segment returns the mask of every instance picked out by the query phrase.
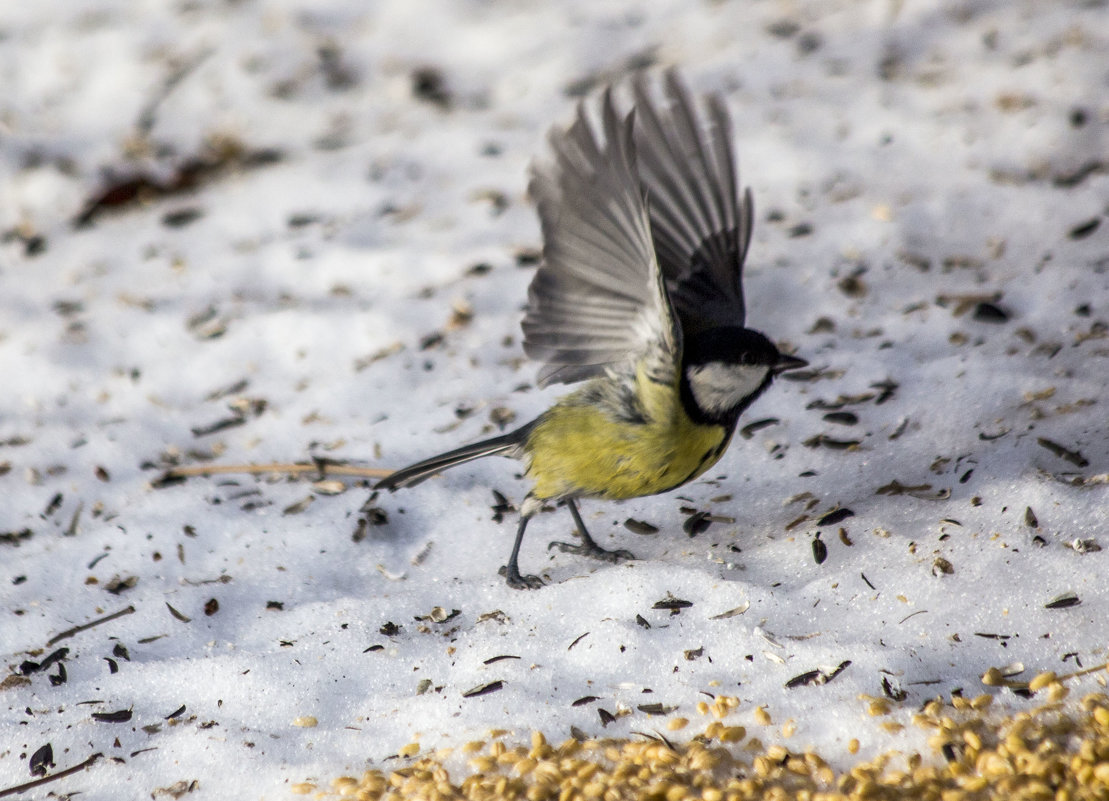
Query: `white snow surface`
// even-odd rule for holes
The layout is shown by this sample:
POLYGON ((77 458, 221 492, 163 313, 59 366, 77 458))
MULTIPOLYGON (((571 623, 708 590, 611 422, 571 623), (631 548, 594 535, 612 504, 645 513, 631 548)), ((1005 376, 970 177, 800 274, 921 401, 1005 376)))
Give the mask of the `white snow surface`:
POLYGON ((414 740, 425 750, 482 738, 490 728, 624 737, 666 725, 636 707, 659 702, 690 718, 705 692, 740 696, 735 719, 761 738, 846 759, 845 741, 859 736, 865 753, 922 746, 922 733, 884 734, 857 696, 883 694, 883 680, 907 693, 892 717, 904 723, 923 701, 959 688, 976 695, 986 668, 1023 662, 1024 677, 1108 660, 1107 504, 1109 337, 1109 7, 1103 2, 1017 0, 746 2, 308 0, 42 0, 0 6, 0 649, 7 676, 65 646, 64 662, 0 685, 0 790, 31 780, 30 755, 49 742, 58 771, 99 752, 107 759, 22 797, 145 798, 191 787, 190 799, 286 799, 290 784, 404 764, 396 751, 414 740), (813 381, 779 380, 739 423, 774 420, 735 443, 707 476, 675 492, 620 504, 582 502, 593 536, 640 558, 616 566, 546 549, 572 534, 564 509, 534 519, 520 561, 549 581, 539 592, 511 591, 495 573, 507 557, 516 518, 493 521, 493 487, 518 504, 528 489, 514 462, 489 458, 371 502, 378 525, 358 526, 370 490, 353 480, 342 495, 317 494, 310 481, 219 475, 152 489, 165 466, 330 459, 394 468, 530 420, 562 389, 537 391, 518 328, 539 237, 525 172, 551 125, 567 123, 579 96, 640 67, 678 66, 696 92, 721 92, 733 115, 742 175, 756 197, 756 230, 745 277, 749 323, 813 363, 813 381), (128 175, 166 186, 211 145, 271 157, 235 159, 183 191, 158 193, 74 225, 91 200, 128 175), (442 76, 443 103, 415 95, 413 75, 425 69, 442 76), (831 683, 785 688, 791 677, 851 662, 831 683), (726 518, 692 538, 682 529, 691 508, 726 518), (50 637, 131 605, 135 611, 47 646, 50 637), (823 418, 842 395, 855 425, 823 418), (677 615, 652 607, 670 595, 692 603, 677 615), (992 302, 1008 319, 979 320, 979 302, 992 302), (659 534, 631 534, 625 519, 651 521, 659 534), (842 506, 855 514, 829 526, 819 517, 842 506), (240 408, 241 425, 203 434, 240 408), (500 691, 464 698, 468 690, 497 680, 500 691), (754 706, 765 705, 774 725, 755 725, 754 706), (471 321, 450 325, 455 306, 472 309, 471 321), (829 552, 821 565, 812 554, 817 531, 829 552), (631 712, 603 728, 598 710, 631 712), (130 709, 127 723, 92 717, 130 709), (1069 592, 1080 604, 1045 608, 1069 592))

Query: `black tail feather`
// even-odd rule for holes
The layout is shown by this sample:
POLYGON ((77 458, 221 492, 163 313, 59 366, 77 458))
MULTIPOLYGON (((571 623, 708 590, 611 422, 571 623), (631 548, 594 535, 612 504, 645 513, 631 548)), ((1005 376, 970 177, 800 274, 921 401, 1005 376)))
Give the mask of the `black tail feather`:
POLYGON ((511 455, 514 450, 525 441, 531 425, 521 428, 504 435, 468 445, 421 461, 396 471, 377 483, 373 489, 394 490, 398 488, 414 486, 435 474, 456 465, 489 455, 500 454, 511 455))

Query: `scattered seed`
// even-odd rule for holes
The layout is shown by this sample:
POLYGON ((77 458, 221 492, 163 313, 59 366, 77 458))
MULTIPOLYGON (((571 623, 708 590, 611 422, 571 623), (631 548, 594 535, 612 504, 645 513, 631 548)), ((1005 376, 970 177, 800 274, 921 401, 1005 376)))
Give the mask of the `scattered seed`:
POLYGON ((626 529, 636 534, 643 535, 652 535, 658 533, 659 529, 655 526, 647 522, 629 518, 622 523, 626 529))
POLYGON ((948 560, 942 557, 936 557, 932 566, 932 574, 935 576, 950 575, 954 573, 954 567, 948 560))
POLYGON ((871 384, 872 388, 879 390, 879 394, 875 399, 875 405, 882 405, 894 397, 899 386, 899 384, 889 379, 871 384))
POLYGON ((299 514, 307 510, 315 500, 315 496, 309 495, 304 498, 286 507, 282 511, 282 515, 286 516, 299 514))
POLYGON ((1063 609, 1072 607, 1082 604, 1080 599, 1075 593, 1067 593, 1057 597, 1045 604, 1044 609, 1063 609))
POLYGON ((777 418, 764 418, 750 423, 743 427, 740 431, 741 436, 745 439, 751 439, 759 430, 777 424, 781 421, 777 418))
POLYGON ((861 444, 861 440, 846 440, 836 439, 823 434, 819 434, 801 442, 805 446, 811 448, 824 447, 833 450, 855 450, 861 444))
POLYGON ((1064 544, 1077 553, 1082 554, 1101 551, 1102 549, 1096 539, 1090 538, 1077 538, 1064 544))
POLYGON ((746 612, 750 607, 750 603, 746 600, 742 605, 710 617, 710 619, 715 620, 726 619, 740 615, 746 612))
POLYGON ((1073 226, 1068 232, 1069 239, 1077 240, 1083 239, 1094 233, 1100 225, 1100 218, 1095 217, 1073 226))
POLYGON ((828 553, 826 544, 821 539, 818 531, 811 544, 814 561, 819 565, 824 563, 827 558, 828 553))
POLYGON ((683 524, 683 531, 691 538, 695 537, 705 531, 710 527, 712 522, 709 518, 709 512, 697 511, 686 519, 683 524))
POLYGON ((669 610, 674 614, 678 613, 683 609, 693 607, 693 602, 677 598, 668 593, 667 597, 654 603, 652 609, 669 610))
POLYGON ((798 675, 788 680, 784 686, 788 689, 792 689, 814 683, 823 675, 819 669, 814 669, 798 675))
POLYGON ((982 322, 998 324, 1007 322, 1010 316, 1005 310, 991 302, 979 302, 975 307, 973 314, 973 319, 982 322))
POLYGON ((167 602, 166 603, 167 607, 174 618, 184 623, 190 623, 192 619, 180 612, 167 602))
POLYGON ((827 513, 822 516, 816 521, 816 525, 821 526, 831 526, 839 523, 855 514, 850 508, 838 508, 827 513))
POLYGON ((462 693, 462 698, 468 698, 477 697, 499 691, 503 688, 503 681, 499 680, 495 680, 472 688, 462 693))
POLYGON ((1053 441, 1043 437, 1037 437, 1037 443, 1055 455, 1076 466, 1082 468, 1087 467, 1090 463, 1079 451, 1071 450, 1053 441))
POLYGON ((518 660, 522 657, 514 655, 499 655, 497 656, 491 657, 483 661, 483 665, 490 665, 503 660, 518 660))
POLYGON ((46 743, 35 751, 30 757, 29 766, 30 772, 32 776, 40 777, 47 775, 48 769, 55 766, 52 747, 51 743, 46 743))

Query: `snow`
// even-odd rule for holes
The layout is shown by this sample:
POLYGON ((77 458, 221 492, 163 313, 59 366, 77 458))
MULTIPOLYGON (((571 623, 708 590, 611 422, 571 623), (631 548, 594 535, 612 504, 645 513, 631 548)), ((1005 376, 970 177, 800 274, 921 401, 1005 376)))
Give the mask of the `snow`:
POLYGON ((623 736, 664 725, 635 707, 660 702, 689 717, 705 692, 739 695, 738 720, 768 743, 794 718, 794 740, 841 759, 852 736, 868 754, 918 742, 877 728, 857 696, 881 694, 884 677, 908 693, 894 720, 956 687, 975 694, 985 669, 1021 661, 1029 674, 1106 661, 1106 552, 1072 547, 1077 539, 1105 543, 1109 289, 1109 106, 1104 102, 1109 23, 1104 2, 651 3, 331 2, 41 2, 0 7, 0 498, 0 649, 10 673, 64 645, 66 682, 52 686, 57 665, 0 688, 0 790, 30 780, 29 755, 49 741, 59 771, 99 752, 112 759, 25 795, 80 792, 88 799, 140 797, 196 779, 190 798, 287 798, 289 784, 389 765, 402 745, 456 746, 496 729, 623 736), (695 90, 722 92, 733 115, 742 172, 756 199, 756 228, 746 278, 749 323, 812 362, 817 379, 778 382, 740 422, 777 419, 734 445, 705 478, 670 494, 620 504, 582 503, 583 516, 600 544, 631 549, 640 559, 616 567, 545 549, 572 529, 563 509, 533 520, 520 565, 549 579, 540 592, 513 592, 495 573, 507 557, 516 518, 492 521, 493 487, 518 504, 527 490, 514 463, 487 459, 373 502, 388 519, 354 538, 367 489, 318 495, 308 481, 219 475, 151 489, 169 462, 230 464, 327 458, 392 468, 494 433, 501 408, 525 423, 560 391, 536 391, 518 326, 539 229, 525 195, 527 165, 551 125, 569 121, 578 95, 645 65, 678 65, 695 90), (122 177, 142 174, 166 187, 191 157, 225 158, 191 190, 167 192, 74 226, 89 202, 122 177), (814 402, 865 394, 855 426, 827 422, 814 402), (443 104, 413 96, 413 71, 436 69, 450 98, 443 104), (689 538, 682 506, 734 519, 689 538), (852 662, 832 683, 785 689, 791 677, 852 662), (135 611, 46 647, 51 636, 131 605, 135 611), (243 399, 240 425, 196 437, 243 399), (1001 323, 974 319, 982 299, 1010 315, 1001 323), (694 604, 675 615, 652 606, 670 595, 694 604), (92 713, 132 710, 128 723, 96 722, 92 713), (840 505, 855 515, 822 527, 817 518, 840 505), (660 527, 654 536, 628 532, 627 517, 660 527), (503 689, 468 699, 462 693, 498 679, 503 689), (597 709, 633 711, 602 728, 597 709), (858 447, 804 446, 820 434, 858 447), (817 529, 829 553, 822 565, 811 554, 817 529), (1079 606, 1044 608, 1066 592, 1081 598, 1079 606), (753 724, 754 706, 766 705, 774 725, 753 724), (875 383, 898 385, 879 405, 875 383), (423 621, 437 606, 457 617, 423 621), (113 579, 138 579, 112 595, 113 579))

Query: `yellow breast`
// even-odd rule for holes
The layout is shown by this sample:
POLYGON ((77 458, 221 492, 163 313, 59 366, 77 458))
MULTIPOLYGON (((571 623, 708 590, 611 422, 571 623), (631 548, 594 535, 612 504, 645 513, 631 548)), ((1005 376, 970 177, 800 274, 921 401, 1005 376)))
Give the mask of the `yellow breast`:
POLYGON ((726 448, 731 432, 722 426, 696 424, 685 412, 676 387, 653 383, 640 374, 637 390, 644 422, 620 420, 602 406, 588 402, 589 386, 563 398, 537 420, 524 446, 529 458, 527 474, 534 482, 533 495, 543 500, 575 495, 614 499, 625 499, 658 493, 677 487, 702 474, 718 460, 726 448))

